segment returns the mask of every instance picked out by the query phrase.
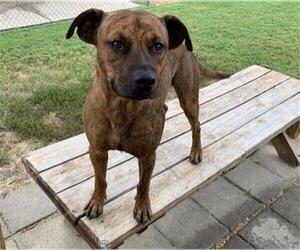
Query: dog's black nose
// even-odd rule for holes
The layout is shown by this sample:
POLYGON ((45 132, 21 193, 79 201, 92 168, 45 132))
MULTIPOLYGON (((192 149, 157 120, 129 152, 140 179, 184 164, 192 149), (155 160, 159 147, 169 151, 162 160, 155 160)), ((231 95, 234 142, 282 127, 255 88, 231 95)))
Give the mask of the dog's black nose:
POLYGON ((151 68, 141 67, 143 68, 136 69, 134 72, 133 78, 135 83, 138 87, 147 89, 151 89, 155 83, 155 71, 151 68))

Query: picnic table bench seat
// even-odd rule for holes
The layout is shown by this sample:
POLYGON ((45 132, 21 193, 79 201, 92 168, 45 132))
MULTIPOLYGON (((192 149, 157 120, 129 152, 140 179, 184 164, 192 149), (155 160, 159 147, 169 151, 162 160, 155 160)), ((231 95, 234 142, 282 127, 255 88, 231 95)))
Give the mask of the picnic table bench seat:
MULTIPOLYGON (((271 140, 280 157, 295 165, 299 163, 297 156, 289 145, 289 139, 284 132, 289 128, 289 133, 293 138, 299 129, 300 111, 300 81, 278 72, 262 67, 253 65, 233 75, 229 79, 224 79, 200 90, 200 121, 202 129, 203 161, 200 165, 194 165, 189 162, 188 157, 192 140, 190 126, 179 104, 178 98, 167 103, 169 108, 167 113, 165 126, 160 145, 157 150, 157 158, 150 186, 150 195, 153 217, 150 223, 161 217, 174 206, 200 188, 235 166, 246 157, 271 140)), ((136 222, 132 213, 138 180, 138 160, 127 153, 116 151, 110 151, 109 156, 107 176, 107 199, 104 209, 104 213, 98 218, 90 220, 84 216, 83 209, 93 191, 94 183, 94 174, 88 153, 89 144, 84 133, 32 152, 22 160, 29 173, 91 246, 95 248, 115 248, 122 244, 126 238, 146 227, 149 223, 141 225, 136 222)))

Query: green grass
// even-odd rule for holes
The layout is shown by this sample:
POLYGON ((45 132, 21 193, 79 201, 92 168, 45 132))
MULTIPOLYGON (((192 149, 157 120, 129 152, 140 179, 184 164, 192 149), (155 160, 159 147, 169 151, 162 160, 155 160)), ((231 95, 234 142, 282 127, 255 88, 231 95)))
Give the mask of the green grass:
MULTIPOLYGON (((39 140, 43 143, 62 139, 82 132, 82 125, 81 114, 87 89, 92 81, 95 52, 93 46, 88 45, 75 38, 69 41, 64 38, 70 23, 69 21, 54 24, 0 33, 0 129, 14 132, 22 139, 34 138, 39 140)), ((229 72, 235 72, 253 64, 258 64, 279 71, 300 79, 299 63, 300 53, 300 5, 296 2, 194 2, 184 3, 148 8, 148 10, 158 15, 172 14, 177 16, 188 26, 194 45, 194 52, 200 60, 210 67, 229 72)))

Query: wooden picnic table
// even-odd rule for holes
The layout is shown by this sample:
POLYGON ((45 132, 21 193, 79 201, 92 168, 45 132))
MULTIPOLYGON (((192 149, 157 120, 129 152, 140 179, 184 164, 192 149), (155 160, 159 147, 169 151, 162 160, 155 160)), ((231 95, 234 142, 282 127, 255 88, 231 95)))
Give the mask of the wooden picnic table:
MULTIPOLYGON (((202 129, 203 155, 203 162, 199 165, 193 165, 188 160, 192 137, 189 123, 179 105, 178 98, 167 103, 169 109, 166 115, 166 123, 160 145, 157 150, 157 158, 150 189, 150 195, 153 217, 150 223, 156 220, 181 201, 223 173, 229 170, 260 147, 271 141, 281 157, 293 165, 297 165, 299 161, 289 143, 289 139, 284 132, 289 128, 290 137, 295 137, 299 131, 300 109, 300 81, 278 72, 262 67, 254 65, 232 75, 229 79, 224 79, 200 90, 200 121, 202 129)), ((131 155, 117 151, 110 151, 109 156, 107 176, 107 201, 104 208, 104 213, 99 218, 90 220, 84 216, 83 208, 93 191, 94 183, 94 174, 88 153, 88 142, 84 133, 31 152, 23 161, 28 171, 50 198, 92 247, 118 247, 129 236, 145 228, 148 224, 140 225, 134 219, 132 213, 138 180, 138 160, 131 155)))

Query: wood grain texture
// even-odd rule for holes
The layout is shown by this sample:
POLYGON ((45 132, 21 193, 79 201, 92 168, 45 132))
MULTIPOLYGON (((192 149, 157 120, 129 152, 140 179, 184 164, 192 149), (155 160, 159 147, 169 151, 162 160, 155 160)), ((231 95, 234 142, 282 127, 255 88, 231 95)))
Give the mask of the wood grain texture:
POLYGON ((299 160, 296 153, 289 143, 287 135, 285 133, 281 133, 272 139, 271 141, 277 152, 280 158, 294 167, 299 165, 299 160))
MULTIPOLYGON (((297 87, 300 82, 295 79, 291 79, 277 86, 264 93, 244 104, 202 125, 202 139, 204 148, 238 129, 259 116, 275 107, 288 99, 298 93, 297 87)), ((107 171, 107 175, 108 189, 107 188, 108 201, 109 201, 119 196, 123 193, 134 188, 137 184, 138 180, 138 169, 137 161, 135 158, 107 171)), ((165 143, 160 146, 157 151, 157 157, 156 164, 153 175, 158 174, 176 164, 186 159, 190 150, 191 140, 191 132, 188 132, 165 143)), ((91 178, 73 187, 68 189, 57 195, 57 199, 65 206, 75 219, 82 214, 83 208, 89 196, 93 193, 94 178, 91 178)))
MULTIPOLYGON (((203 124, 243 104, 288 79, 288 77, 280 73, 272 71, 246 85, 243 86, 228 93, 203 104, 200 109, 200 123, 203 124)), ((84 155, 83 157, 77 158, 66 163, 51 169, 40 174, 40 177, 49 188, 49 192, 56 193, 60 192, 83 181, 92 177, 93 175, 93 169, 88 155, 84 155)), ((184 114, 182 113, 167 120, 165 126, 161 142, 161 144, 173 138, 190 130, 190 126, 184 114)), ((111 168, 123 161, 127 161, 133 158, 128 154, 117 151, 111 151, 110 154, 108 164, 108 168, 111 168)))
MULTIPOLYGON (((186 160, 176 165, 172 168, 156 176, 152 179, 150 191, 150 196, 153 214, 153 220, 157 217, 164 213, 197 190, 203 185, 211 181, 221 174, 222 172, 231 168, 247 156, 276 136, 300 118, 300 111, 296 104, 300 99, 300 95, 298 95, 278 106, 217 142, 204 149, 204 159, 201 166, 193 165, 186 160)), ((134 189, 115 200, 107 204, 104 210, 104 214, 100 218, 92 220, 83 217, 78 223, 94 242, 99 245, 102 242, 108 242, 108 246, 113 248, 117 246, 127 238, 147 225, 143 225, 137 224, 132 215, 132 210, 134 201, 135 191, 134 189)))
MULTIPOLYGON (((36 174, 56 166, 85 154, 88 152, 88 142, 84 133, 48 146, 47 146, 32 152, 28 156, 23 159, 24 164, 27 164, 32 170, 36 174)), ((203 89, 200 93, 200 103, 204 103, 214 98, 218 97, 246 84, 259 77, 269 72, 270 70, 259 66, 253 65, 233 75, 229 78, 225 79, 203 89)), ((169 118, 182 113, 182 111, 179 105, 178 98, 168 102, 169 109, 166 116, 169 118)))

